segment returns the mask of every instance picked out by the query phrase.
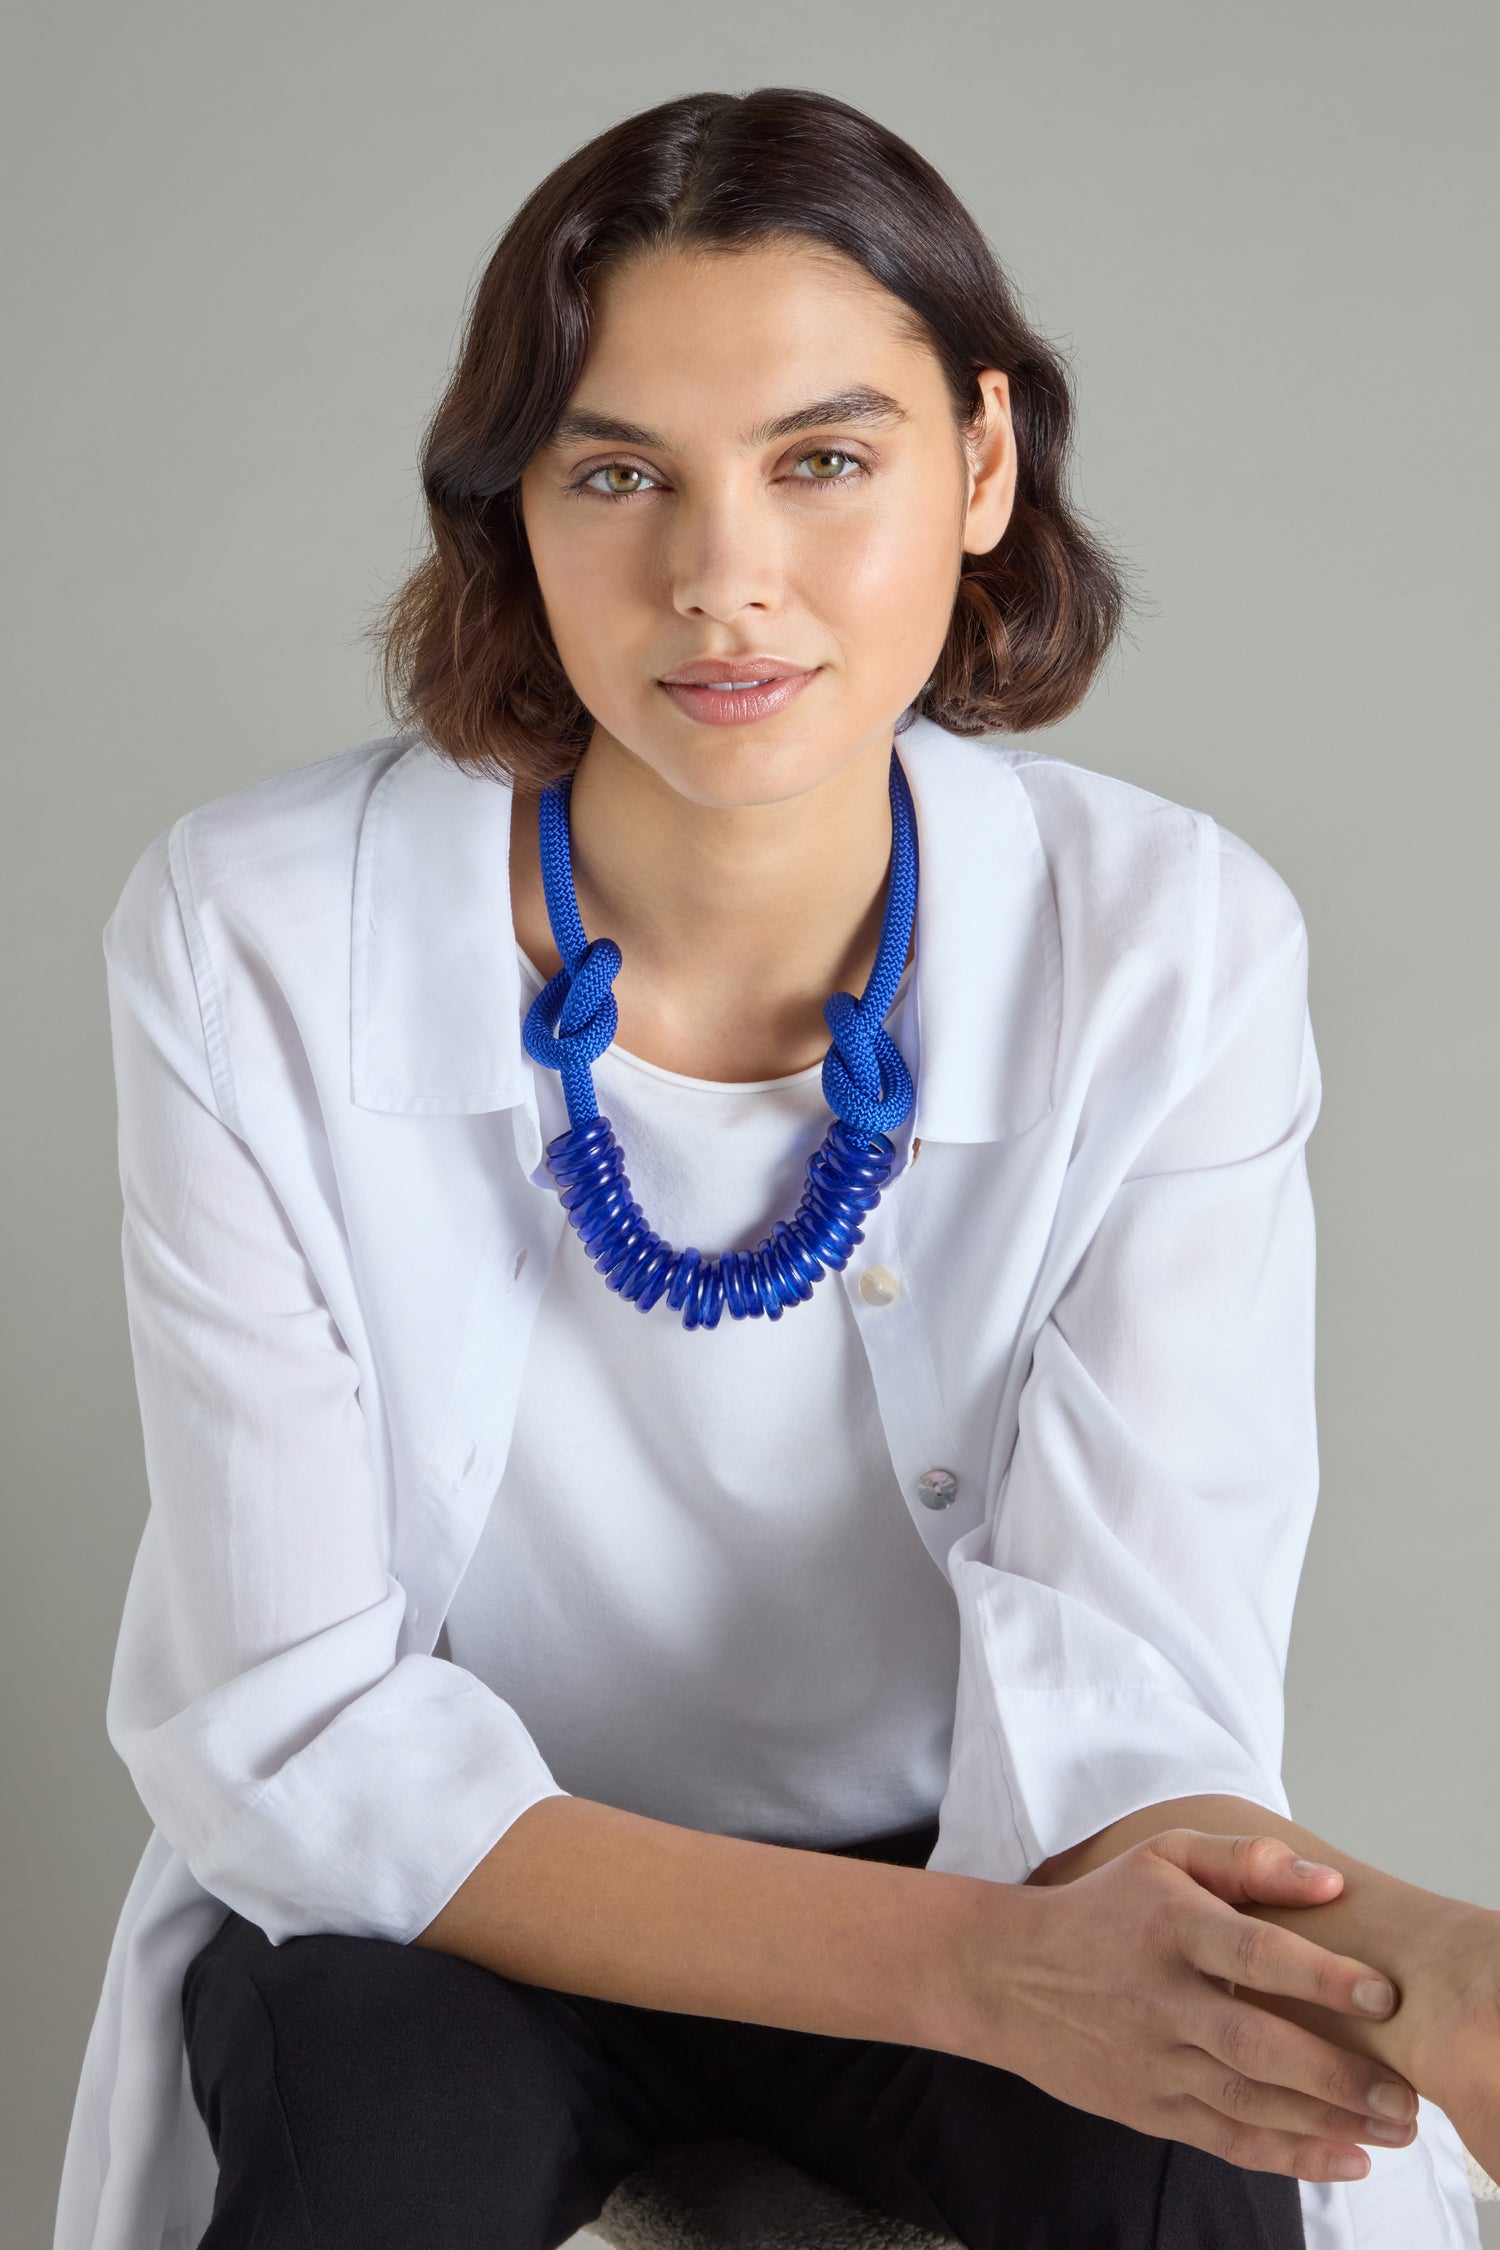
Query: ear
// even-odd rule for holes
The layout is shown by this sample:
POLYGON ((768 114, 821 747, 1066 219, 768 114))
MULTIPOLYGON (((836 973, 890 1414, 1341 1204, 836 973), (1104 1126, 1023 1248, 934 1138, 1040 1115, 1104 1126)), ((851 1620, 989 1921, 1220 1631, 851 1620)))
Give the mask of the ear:
POLYGON ((966 553, 985 553, 993 549, 1003 534, 1013 509, 1016 479, 1016 444, 1011 416, 1008 374, 1001 370, 987 367, 976 378, 985 413, 964 437, 969 476, 969 497, 964 519, 963 548, 966 553))

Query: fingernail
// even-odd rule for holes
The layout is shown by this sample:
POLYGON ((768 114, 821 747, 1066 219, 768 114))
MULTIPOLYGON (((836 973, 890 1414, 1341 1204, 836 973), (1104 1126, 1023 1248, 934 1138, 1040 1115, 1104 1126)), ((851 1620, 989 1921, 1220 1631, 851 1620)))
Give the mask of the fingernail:
POLYGON ((1362 2136, 1382 2145, 1394 2146, 1404 2144, 1411 2133, 1410 2123, 1389 2123, 1372 2121, 1365 2129, 1362 2136))
POLYGON ((1340 2179, 1350 2179, 1364 2177, 1369 2169, 1369 2158, 1362 2156, 1341 2154, 1331 2159, 1328 2168, 1328 2177, 1340 2179))
POLYGON ((1388 2014, 1395 2005, 1394 1988, 1385 1979, 1365 1978, 1356 1983, 1353 1994, 1356 2007, 1371 2014, 1388 2014))
POLYGON ((1388 2081, 1375 2083, 1367 2093, 1367 2105, 1369 2109, 1384 2116, 1405 2121, 1410 2115, 1409 2098, 1404 2088, 1395 2082, 1388 2081))
POLYGON ((1292 1861, 1290 1870, 1299 1880, 1338 1872, 1332 1868, 1320 1863, 1315 1863, 1305 1859, 1297 1858, 1292 1861))

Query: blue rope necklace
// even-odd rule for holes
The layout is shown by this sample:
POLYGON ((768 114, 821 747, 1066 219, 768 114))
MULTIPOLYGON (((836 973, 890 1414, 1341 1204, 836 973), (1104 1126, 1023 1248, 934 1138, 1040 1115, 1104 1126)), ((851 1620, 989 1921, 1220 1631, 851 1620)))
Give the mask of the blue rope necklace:
POLYGON ((822 1144, 808 1161, 803 1196, 791 1221, 779 1220, 753 1251, 730 1251, 705 1259, 697 1248, 674 1249, 650 1228, 634 1199, 610 1120, 598 1112, 590 1065, 612 1044, 619 1018, 612 986, 624 958, 614 940, 585 938, 574 889, 568 813, 572 774, 542 790, 538 813, 539 851, 551 931, 563 966, 536 996, 524 1018, 523 1040, 530 1057, 561 1075, 571 1126, 546 1145, 546 1162, 570 1221, 608 1285, 646 1313, 663 1297, 687 1329, 715 1327, 721 1316, 779 1319, 785 1307, 806 1300, 825 1271, 841 1269, 863 1237, 858 1221, 877 1205, 896 1155, 888 1133, 906 1119, 915 1091, 905 1059, 884 1026, 908 953, 917 897, 918 861, 915 816, 906 775, 893 748, 889 770, 894 842, 877 958, 860 1000, 840 990, 823 1004, 832 1039, 822 1069, 822 1091, 835 1116, 822 1144))

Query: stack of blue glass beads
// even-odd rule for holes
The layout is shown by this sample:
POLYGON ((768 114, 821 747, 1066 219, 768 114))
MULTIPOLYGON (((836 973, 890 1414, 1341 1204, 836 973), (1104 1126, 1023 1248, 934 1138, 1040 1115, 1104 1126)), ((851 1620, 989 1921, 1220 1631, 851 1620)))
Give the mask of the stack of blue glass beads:
POLYGON ((853 1131, 838 1118, 809 1162, 803 1195, 793 1219, 776 1221, 771 1233, 752 1251, 727 1251, 705 1260, 695 1246, 675 1250, 650 1228, 631 1193, 623 1156, 608 1117, 599 1116, 557 1137, 546 1146, 547 1164, 574 1227, 609 1286, 647 1312, 663 1295, 686 1329, 715 1326, 726 1307, 732 1318, 779 1317, 786 1306, 807 1299, 824 1271, 841 1269, 863 1236, 858 1220, 877 1203, 894 1161, 894 1145, 884 1134, 853 1131))

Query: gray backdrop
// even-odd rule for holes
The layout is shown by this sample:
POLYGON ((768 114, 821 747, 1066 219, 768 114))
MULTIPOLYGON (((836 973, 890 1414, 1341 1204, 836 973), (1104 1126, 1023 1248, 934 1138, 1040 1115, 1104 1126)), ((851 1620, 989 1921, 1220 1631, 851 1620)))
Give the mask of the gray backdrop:
POLYGON ((99 933, 137 852, 184 807, 385 730, 359 628, 409 560, 419 524, 414 445, 449 363, 467 290, 517 200, 571 147, 626 111, 690 89, 810 84, 866 106, 928 153, 975 210, 1042 326, 1071 353, 1080 397, 1079 492, 1140 571, 1150 608, 1085 710, 1035 743, 1210 811, 1282 871, 1305 910, 1325 1102, 1309 1153, 1319 1222, 1322 1493, 1292 1644, 1287 1775, 1295 1812, 1328 1839, 1418 1882, 1500 1907, 1492 1765, 1500 1540, 1491 1364, 1497 1251, 1493 644, 1497 317, 1483 286, 1493 248, 1494 10, 1397 0, 1241 6, 758 0, 757 7, 268 0, 253 8, 29 0, 5 34, 7 500, 4 868, 6 1457, 0 1745, 5 1812, 0 2175, 6 2250, 44 2250, 72 2093, 112 1929, 148 1823, 102 1727, 113 1636, 147 1500, 120 1282, 113 1093, 99 933))

